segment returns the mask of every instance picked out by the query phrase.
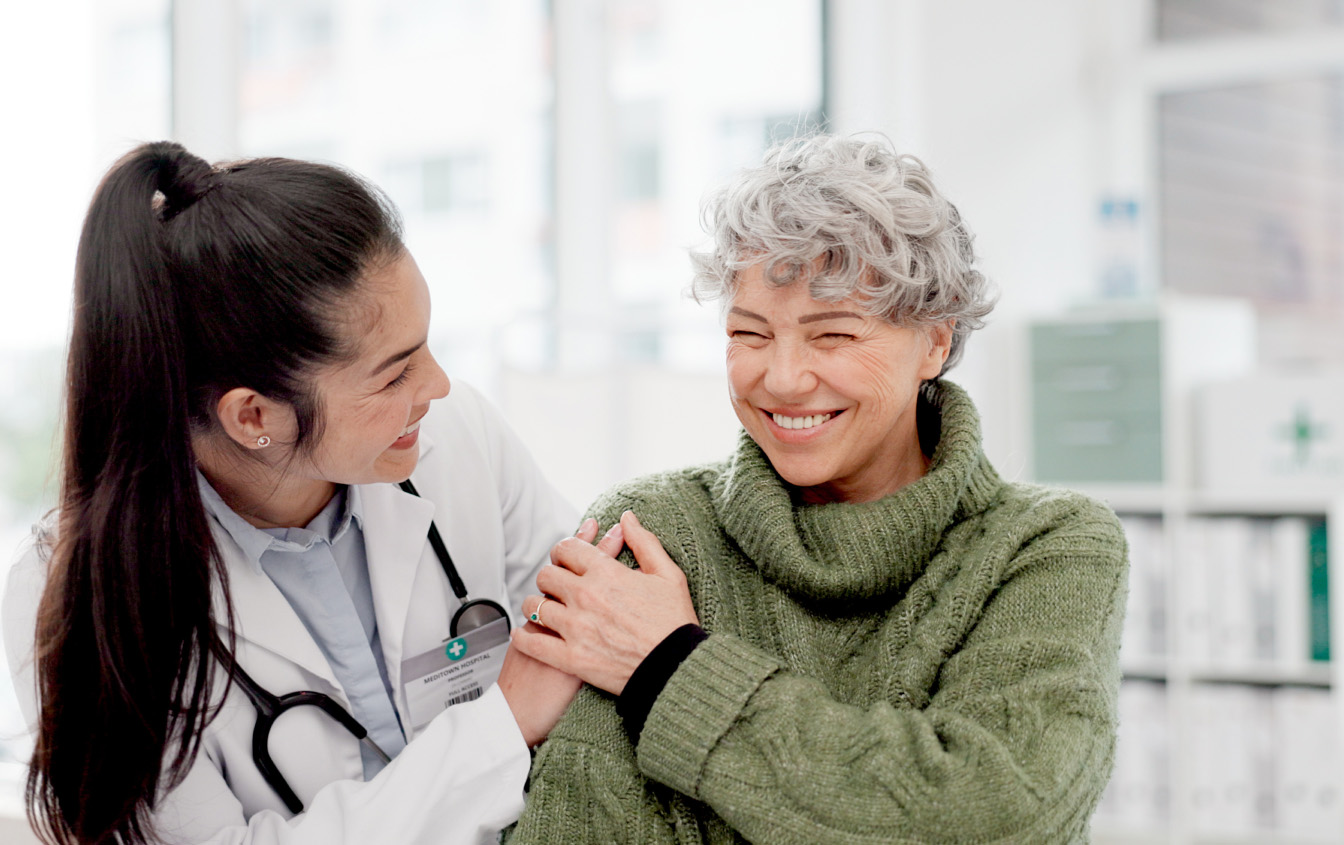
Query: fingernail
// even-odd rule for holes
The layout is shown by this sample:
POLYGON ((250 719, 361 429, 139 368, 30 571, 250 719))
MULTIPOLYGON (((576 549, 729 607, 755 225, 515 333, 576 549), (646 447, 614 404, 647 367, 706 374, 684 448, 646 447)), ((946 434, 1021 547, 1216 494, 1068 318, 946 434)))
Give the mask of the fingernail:
POLYGON ((596 529, 597 525, 595 518, 589 517, 582 522, 579 528, 575 533, 576 536, 588 530, 596 529))
POLYGON ((623 530, 620 522, 616 522, 607 532, 607 537, 617 541, 623 541, 623 530))

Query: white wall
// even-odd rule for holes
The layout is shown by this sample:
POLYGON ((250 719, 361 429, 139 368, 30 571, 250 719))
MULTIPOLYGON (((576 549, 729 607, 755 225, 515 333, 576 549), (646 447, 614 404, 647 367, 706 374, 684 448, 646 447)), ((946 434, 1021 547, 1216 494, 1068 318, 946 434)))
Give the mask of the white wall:
POLYGON ((583 374, 506 372, 502 380, 500 402, 511 424, 531 449, 548 477, 577 508, 584 509, 597 495, 620 480, 725 457, 733 447, 739 426, 728 400, 726 380, 721 373, 681 373, 648 367, 615 368, 583 374))
POLYGON ((39 845, 39 841, 27 824, 20 812, 12 815, 6 815, 0 814, 0 841, 9 845, 39 845))

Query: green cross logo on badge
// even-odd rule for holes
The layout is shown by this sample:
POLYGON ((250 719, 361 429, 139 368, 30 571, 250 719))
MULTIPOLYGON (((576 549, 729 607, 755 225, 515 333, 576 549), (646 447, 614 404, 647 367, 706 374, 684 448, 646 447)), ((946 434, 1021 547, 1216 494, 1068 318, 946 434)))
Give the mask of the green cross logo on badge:
POLYGON ((446 647, 445 652, 446 656, 451 660, 456 661, 466 656, 468 649, 468 645, 465 638, 459 637, 450 641, 446 647))

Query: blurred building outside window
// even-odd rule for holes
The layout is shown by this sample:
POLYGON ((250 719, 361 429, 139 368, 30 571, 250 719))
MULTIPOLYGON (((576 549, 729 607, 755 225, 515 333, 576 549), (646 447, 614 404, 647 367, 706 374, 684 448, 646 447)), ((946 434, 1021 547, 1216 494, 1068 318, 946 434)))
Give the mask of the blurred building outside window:
POLYGON ((1150 222, 1158 276, 1166 289, 1188 294, 1246 298, 1257 304, 1262 364, 1320 369, 1344 358, 1344 239, 1344 3, 1340 0, 1285 0, 1273 2, 1228 2, 1224 0, 1158 0, 1154 8, 1157 45, 1149 81, 1157 219, 1150 222))

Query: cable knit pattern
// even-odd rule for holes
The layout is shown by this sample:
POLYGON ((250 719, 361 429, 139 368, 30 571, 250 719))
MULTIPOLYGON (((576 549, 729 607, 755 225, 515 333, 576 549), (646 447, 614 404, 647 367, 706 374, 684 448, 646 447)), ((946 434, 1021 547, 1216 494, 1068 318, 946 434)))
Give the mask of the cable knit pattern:
POLYGON ((1070 843, 1087 841, 1089 817, 1110 774, 1115 736, 1119 638, 1125 598, 1125 546, 1119 523, 1106 507, 1075 493, 1003 482, 982 455, 976 410, 960 388, 942 381, 923 392, 920 413, 938 438, 928 475, 877 503, 799 505, 756 444, 744 435, 734 456, 722 463, 649 477, 615 488, 592 509, 605 528, 627 507, 635 511, 686 573, 703 627, 711 634, 680 666, 655 703, 636 748, 631 747, 609 696, 586 687, 536 757, 527 805, 511 843, 1070 843))

